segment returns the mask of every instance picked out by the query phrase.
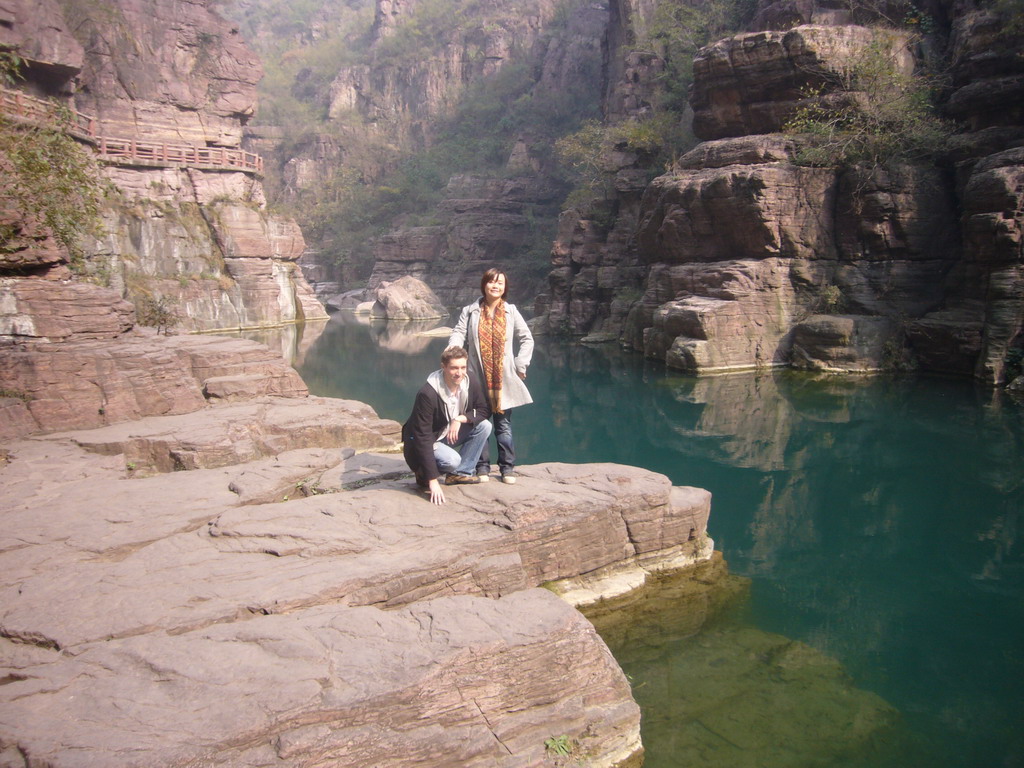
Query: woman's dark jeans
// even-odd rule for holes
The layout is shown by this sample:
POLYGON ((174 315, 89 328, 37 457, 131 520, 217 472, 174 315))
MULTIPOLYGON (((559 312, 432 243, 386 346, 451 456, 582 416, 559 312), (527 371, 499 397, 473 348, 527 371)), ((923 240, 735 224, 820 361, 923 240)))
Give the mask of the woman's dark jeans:
MULTIPOLYGON (((497 440, 499 469, 503 473, 514 469, 516 460, 514 444, 511 428, 511 414, 513 409, 507 409, 502 413, 491 413, 494 426, 493 431, 497 440)), ((489 441, 484 446, 477 465, 477 475, 488 474, 490 470, 489 441)))

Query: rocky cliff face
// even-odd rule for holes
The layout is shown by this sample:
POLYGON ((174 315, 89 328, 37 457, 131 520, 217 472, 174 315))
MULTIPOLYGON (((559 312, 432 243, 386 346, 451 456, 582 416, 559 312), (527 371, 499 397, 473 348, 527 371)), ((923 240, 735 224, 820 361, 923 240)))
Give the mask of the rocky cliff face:
POLYGON ((537 250, 535 241, 549 231, 533 232, 531 222, 534 217, 552 218, 565 191, 564 187, 541 175, 528 174, 499 178, 468 174, 453 177, 447 185, 445 198, 438 210, 443 224, 397 230, 382 237, 375 246, 375 265, 367 286, 372 291, 383 282, 411 275, 427 282, 446 307, 461 306, 478 297, 480 276, 492 265, 509 271, 513 301, 529 304, 542 287, 547 265, 535 256, 532 262, 522 258, 524 252, 537 250))
POLYGON ((798 106, 807 104, 807 86, 818 89, 819 98, 857 101, 858 93, 835 89, 841 75, 866 49, 885 50, 898 69, 910 70, 919 51, 897 33, 861 25, 846 11, 780 4, 762 6, 753 31, 709 45, 696 56, 691 94, 694 133, 705 141, 643 191, 620 183, 618 216, 611 227, 574 219, 567 220, 555 245, 546 319, 547 329, 618 340, 678 369, 700 373, 789 364, 824 370, 862 371, 911 365, 928 370, 963 373, 999 384, 1018 371, 1024 313, 1021 240, 1022 223, 1021 144, 1024 134, 1015 95, 1024 82, 1019 36, 988 11, 952 11, 949 40, 930 38, 930 44, 946 44, 952 58, 953 87, 944 108, 964 129, 940 163, 814 168, 797 163, 801 147, 778 133, 798 106), (639 273, 643 296, 634 298, 639 273))
POLYGON ((151 322, 152 306, 158 306, 161 320, 185 330, 252 327, 326 316, 295 264, 305 245, 296 223, 267 213, 256 157, 244 168, 238 161, 242 128, 253 112, 260 64, 241 42, 236 30, 201 2, 176 3, 159 0, 120 0, 102 4, 46 3, 41 7, 19 0, 6 6, 1 42, 27 61, 22 91, 63 96, 87 129, 81 134, 96 151, 113 191, 102 209, 102 234, 83 243, 84 259, 72 274, 65 268, 70 256, 49 239, 30 232, 2 263, 5 301, 0 332, 8 342, 55 338, 45 331, 48 310, 22 297, 46 292, 55 296, 70 277, 109 287, 141 309, 142 321, 151 322), (41 278, 51 280, 45 288, 30 283, 41 278))
POLYGON ((96 116, 101 135, 202 146, 238 147, 244 124, 255 112, 255 86, 262 73, 260 63, 241 40, 237 29, 218 16, 205 2, 172 3, 165 0, 120 0, 95 6, 75 2, 62 4, 64 21, 86 50, 75 99, 77 109, 96 116))
MULTIPOLYGON (((581 336, 592 342, 618 340, 628 311, 641 292, 647 271, 636 250, 635 236, 640 200, 651 176, 640 156, 619 146, 602 159, 607 172, 614 177, 612 197, 587 213, 571 208, 563 212, 553 244, 547 290, 537 297, 534 309, 539 318, 538 331, 581 336)), ((657 3, 611 0, 605 36, 603 115, 607 123, 619 123, 648 115, 665 90, 666 60, 654 50, 637 50, 637 39, 653 17, 657 3)))

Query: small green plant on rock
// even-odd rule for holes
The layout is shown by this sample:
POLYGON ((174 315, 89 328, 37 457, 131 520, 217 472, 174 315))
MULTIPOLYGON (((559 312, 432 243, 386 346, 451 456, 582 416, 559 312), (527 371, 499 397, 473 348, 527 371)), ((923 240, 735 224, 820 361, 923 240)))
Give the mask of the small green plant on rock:
POLYGON ((21 390, 18 390, 6 388, 0 388, 0 399, 7 398, 19 399, 27 403, 33 399, 31 395, 21 390))
POLYGON ((569 756, 574 752, 575 743, 566 735, 564 734, 559 736, 546 739, 544 743, 546 752, 558 756, 569 756))
POLYGON ((843 303, 843 296, 840 288, 832 283, 823 287, 820 297, 822 306, 822 311, 826 314, 834 314, 841 310, 843 303))

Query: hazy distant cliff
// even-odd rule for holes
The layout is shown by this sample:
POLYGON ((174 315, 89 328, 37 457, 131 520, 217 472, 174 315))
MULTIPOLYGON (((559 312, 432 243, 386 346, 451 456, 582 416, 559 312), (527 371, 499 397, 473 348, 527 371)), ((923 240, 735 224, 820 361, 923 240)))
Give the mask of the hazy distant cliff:
POLYGON ((310 18, 294 19, 278 4, 238 1, 227 10, 260 42, 264 55, 279 62, 270 69, 271 108, 259 114, 250 132, 252 147, 262 147, 272 162, 270 196, 295 211, 320 267, 315 270, 323 292, 371 286, 408 274, 428 280, 441 299, 452 306, 470 298, 484 268, 499 263, 513 275, 517 300, 528 302, 544 287, 559 206, 570 188, 553 159, 554 140, 585 116, 598 117, 602 79, 602 40, 608 12, 602 3, 536 1, 515 5, 422 0, 418 2, 379 2, 352 18, 327 3, 310 18), (286 17, 300 29, 295 46, 266 33, 285 26, 286 17))

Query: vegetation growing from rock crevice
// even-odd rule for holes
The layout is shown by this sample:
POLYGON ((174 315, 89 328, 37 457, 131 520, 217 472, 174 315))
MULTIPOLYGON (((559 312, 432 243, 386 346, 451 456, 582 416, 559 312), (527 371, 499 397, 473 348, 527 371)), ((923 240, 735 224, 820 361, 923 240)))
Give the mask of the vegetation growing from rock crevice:
POLYGON ((649 21, 636 43, 639 49, 649 48, 657 52, 665 62, 665 71, 661 78, 664 97, 659 108, 681 114, 688 108, 688 91, 692 78, 693 59, 701 47, 738 31, 750 20, 756 8, 755 0, 710 0, 706 2, 695 2, 691 0, 663 0, 657 4, 649 21))
POLYGON ((638 115, 614 124, 593 120, 586 123, 577 131, 560 139, 556 146, 557 155, 574 187, 563 207, 587 211, 613 195, 613 169, 607 160, 617 151, 635 155, 637 167, 648 169, 652 177, 669 168, 677 157, 697 144, 688 123, 688 93, 692 78, 693 57, 701 47, 739 30, 753 15, 755 3, 750 0, 714 0, 698 3, 687 0, 662 0, 654 8, 649 18, 638 23, 633 49, 652 52, 662 61, 663 69, 652 85, 652 103, 638 115))
POLYGON ((939 117, 934 107, 934 98, 940 82, 936 76, 921 71, 905 72, 898 65, 895 52, 898 42, 890 30, 878 29, 873 43, 864 49, 845 71, 833 72, 828 85, 805 90, 806 101, 783 127, 783 132, 804 138, 804 145, 796 157, 798 163, 811 166, 840 167, 856 165, 885 166, 895 162, 923 160, 941 154, 954 130, 951 124, 939 117))
POLYGON ((179 319, 173 300, 165 296, 156 296, 148 294, 141 294, 135 302, 138 325, 155 327, 158 335, 162 333, 169 336, 170 329, 178 323, 179 319))
POLYGON ((996 37, 1001 44, 1019 45, 1018 37, 1024 33, 1024 0, 992 0, 988 3, 982 3, 982 7, 988 7, 998 18, 1001 25, 996 37))
MULTIPOLYGON (((0 208, 5 214, 0 226, 0 252, 11 252, 25 246, 18 236, 26 222, 35 222, 70 254, 73 267, 84 259, 81 243, 83 237, 97 234, 101 226, 100 207, 110 187, 103 178, 91 153, 69 134, 72 121, 70 111, 55 102, 52 121, 45 124, 26 124, 0 115, 0 208)), ((11 86, 18 80, 24 61, 10 52, 0 52, 0 85, 11 86)))
POLYGON ((565 201, 564 207, 585 210, 600 207, 599 202, 614 197, 614 169, 608 159, 617 152, 635 155, 639 167, 649 169, 652 178, 669 166, 679 151, 686 146, 687 132, 681 122, 680 116, 670 111, 653 113, 643 118, 632 118, 615 124, 604 124, 597 120, 589 120, 578 130, 557 140, 555 146, 556 155, 574 186, 565 201))

